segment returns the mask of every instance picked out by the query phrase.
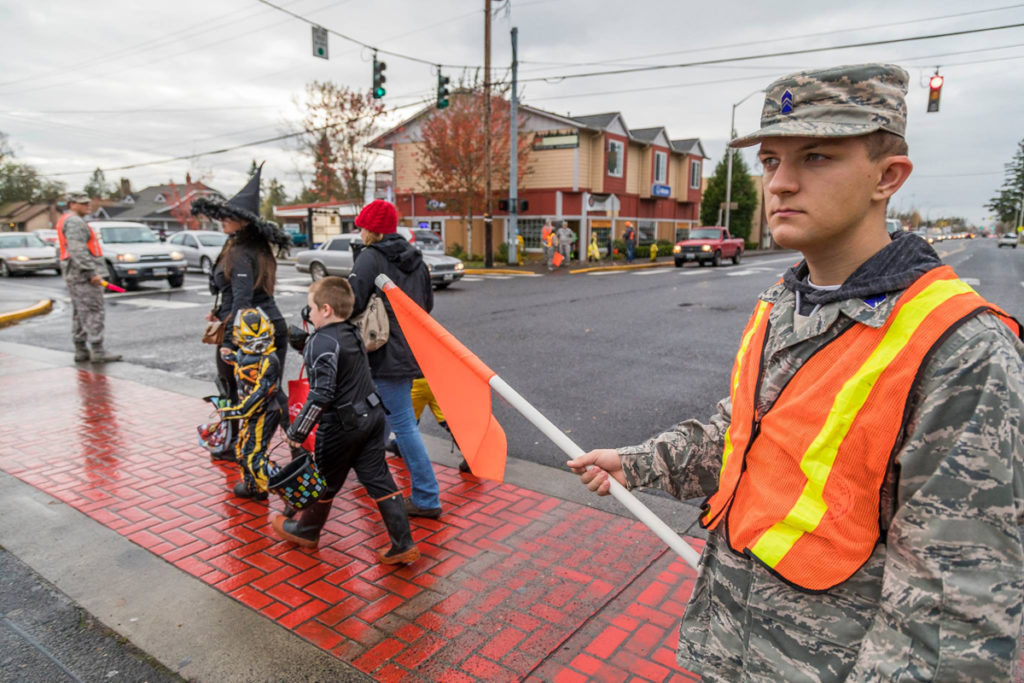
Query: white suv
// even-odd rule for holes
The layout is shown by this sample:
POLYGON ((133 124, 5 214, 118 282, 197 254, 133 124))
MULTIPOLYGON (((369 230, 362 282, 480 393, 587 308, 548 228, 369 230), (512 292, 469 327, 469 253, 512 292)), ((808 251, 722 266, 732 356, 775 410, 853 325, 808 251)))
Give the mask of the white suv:
POLYGON ((1016 249, 1019 241, 1018 235, 1014 233, 1007 233, 1000 237, 998 243, 998 247, 1008 246, 1016 249))
POLYGON ((88 221, 89 225, 96 233, 100 241, 107 270, 107 279, 113 284, 131 290, 137 288, 139 282, 145 280, 166 280, 171 288, 180 288, 185 283, 186 261, 182 251, 172 249, 161 242, 149 227, 141 223, 117 221, 88 221))

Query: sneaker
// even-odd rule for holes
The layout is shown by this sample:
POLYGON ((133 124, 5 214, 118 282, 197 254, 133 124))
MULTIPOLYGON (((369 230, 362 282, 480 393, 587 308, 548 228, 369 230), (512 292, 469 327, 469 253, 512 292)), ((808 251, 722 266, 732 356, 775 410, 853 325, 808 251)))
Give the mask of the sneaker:
POLYGON ((423 509, 418 507, 408 498, 404 498, 404 503, 406 512, 409 517, 420 517, 432 519, 436 519, 440 517, 442 510, 440 507, 423 509))

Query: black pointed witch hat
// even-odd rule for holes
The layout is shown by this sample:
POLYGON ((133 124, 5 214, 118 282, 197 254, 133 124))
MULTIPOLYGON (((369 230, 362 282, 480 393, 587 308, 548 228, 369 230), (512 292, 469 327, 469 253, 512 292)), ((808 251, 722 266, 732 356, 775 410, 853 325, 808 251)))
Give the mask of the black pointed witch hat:
POLYGON ((233 197, 226 201, 208 197, 197 198, 192 204, 190 212, 194 215, 203 214, 215 220, 229 218, 247 222, 268 242, 281 246, 287 246, 291 242, 290 237, 279 228, 276 223, 266 220, 259 215, 260 205, 260 178, 263 164, 261 163, 244 187, 233 197))

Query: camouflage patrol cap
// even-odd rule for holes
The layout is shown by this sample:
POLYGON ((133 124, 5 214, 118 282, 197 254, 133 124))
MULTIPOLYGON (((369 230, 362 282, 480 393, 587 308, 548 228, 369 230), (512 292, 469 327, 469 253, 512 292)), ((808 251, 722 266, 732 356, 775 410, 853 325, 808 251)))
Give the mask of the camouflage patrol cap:
POLYGON ((74 203, 87 204, 91 202, 87 194, 79 192, 75 192, 73 193, 69 193, 66 198, 67 203, 74 203))
POLYGON ((800 137, 847 137, 863 135, 884 129, 901 137, 905 134, 907 111, 904 97, 908 89, 909 74, 899 66, 874 63, 800 72, 775 80, 767 89, 761 117, 761 129, 732 141, 728 145, 735 148, 751 146, 769 137, 795 136, 800 137))

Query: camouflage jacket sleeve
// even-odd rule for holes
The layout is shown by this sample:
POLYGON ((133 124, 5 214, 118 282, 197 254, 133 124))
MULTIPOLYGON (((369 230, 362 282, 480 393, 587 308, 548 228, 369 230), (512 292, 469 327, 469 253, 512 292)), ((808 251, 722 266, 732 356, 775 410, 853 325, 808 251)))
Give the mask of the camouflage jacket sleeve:
POLYGON ((898 454, 897 506, 889 532, 879 611, 861 646, 850 681, 933 680, 1010 681, 1022 634, 1022 604, 1024 600, 1024 558, 1018 526, 1024 523, 1024 346, 1010 336, 1001 322, 988 315, 967 322, 946 341, 931 361, 907 429, 908 436, 898 454))
POLYGON ((717 488, 725 436, 731 421, 731 401, 727 398, 718 403, 717 412, 706 425, 696 420, 685 421, 641 444, 617 449, 621 457, 628 488, 644 487, 659 488, 682 500, 711 495, 717 488))
POLYGON ((89 278, 97 274, 100 266, 99 260, 89 252, 87 244, 90 237, 89 229, 84 220, 76 215, 71 215, 66 220, 62 228, 66 239, 69 259, 69 269, 73 272, 89 278))

